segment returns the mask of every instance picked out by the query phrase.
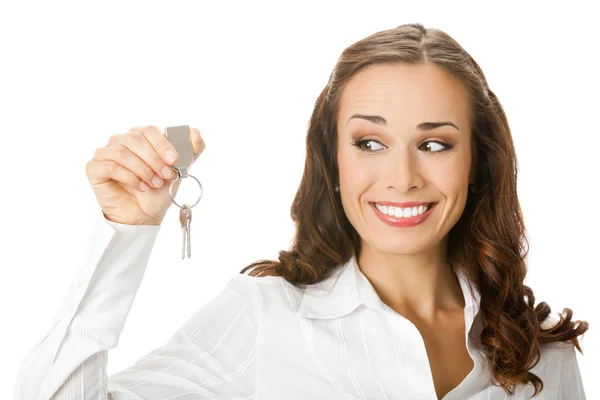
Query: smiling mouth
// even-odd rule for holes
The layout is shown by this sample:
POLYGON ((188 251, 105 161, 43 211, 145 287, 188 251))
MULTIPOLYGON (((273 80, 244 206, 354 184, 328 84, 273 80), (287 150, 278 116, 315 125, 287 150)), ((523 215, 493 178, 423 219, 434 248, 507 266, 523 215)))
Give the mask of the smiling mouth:
POLYGON ((395 228, 407 228, 417 226, 425 222, 433 213, 438 203, 436 202, 423 205, 403 208, 389 207, 383 208, 375 203, 370 203, 370 205, 379 220, 386 224, 395 228))
POLYGON ((424 214, 432 208, 438 202, 427 203, 416 206, 404 207, 397 207, 393 206, 381 205, 375 202, 371 202, 371 205, 384 215, 395 218, 410 218, 418 216, 424 214))

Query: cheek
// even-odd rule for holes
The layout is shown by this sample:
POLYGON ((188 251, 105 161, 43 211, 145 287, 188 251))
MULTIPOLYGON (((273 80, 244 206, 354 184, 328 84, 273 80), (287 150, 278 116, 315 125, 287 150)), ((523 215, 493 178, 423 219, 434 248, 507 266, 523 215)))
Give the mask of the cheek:
POLYGON ((449 195, 456 195, 457 192, 467 190, 471 165, 470 158, 470 153, 466 151, 462 151, 454 154, 454 156, 443 163, 443 166, 439 166, 433 170, 429 171, 430 175, 438 184, 438 186, 441 190, 449 195))
POLYGON ((344 149, 338 153, 338 163, 339 177, 341 185, 347 190, 351 187, 356 186, 365 172, 360 163, 352 153, 351 149, 344 149))
POLYGON ((343 151, 338 154, 339 184, 341 185, 341 191, 340 195, 343 209, 350 222, 354 225, 360 219, 361 209, 360 202, 365 200, 361 197, 368 189, 369 185, 373 183, 373 174, 377 175, 372 168, 365 168, 365 165, 358 160, 355 155, 351 153, 352 148, 345 152, 343 151))
POLYGON ((469 171, 456 169, 449 166, 445 168, 436 169, 435 176, 431 179, 436 182, 436 185, 441 192, 452 197, 468 189, 469 171))
POLYGON ((378 180, 385 172, 386 168, 390 168, 386 165, 385 157, 370 158, 370 156, 358 154, 355 148, 349 146, 348 148, 340 150, 338 154, 338 165, 340 181, 346 188, 355 187, 361 187, 364 191, 370 185, 378 180))
POLYGON ((436 181, 439 189, 447 199, 447 204, 450 208, 448 211, 448 217, 453 224, 459 219, 463 212, 468 195, 468 191, 470 167, 469 154, 464 154, 456 158, 450 163, 449 163, 443 171, 439 171, 439 176, 436 181))
POLYGON ((349 162, 345 164, 340 163, 339 168, 340 183, 344 201, 349 203, 348 205, 364 201, 362 195, 369 191, 370 187, 376 182, 381 173, 375 168, 369 167, 357 160, 353 162, 349 162))

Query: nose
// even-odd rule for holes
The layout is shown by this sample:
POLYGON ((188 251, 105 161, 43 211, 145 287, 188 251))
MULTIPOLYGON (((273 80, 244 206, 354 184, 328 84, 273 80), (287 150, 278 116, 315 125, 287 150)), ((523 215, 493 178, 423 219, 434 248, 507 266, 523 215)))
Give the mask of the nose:
POLYGON ((420 163, 417 155, 412 152, 408 149, 400 149, 396 154, 390 154, 391 159, 389 164, 388 187, 393 188, 404 194, 414 188, 421 188, 424 183, 421 173, 420 163))

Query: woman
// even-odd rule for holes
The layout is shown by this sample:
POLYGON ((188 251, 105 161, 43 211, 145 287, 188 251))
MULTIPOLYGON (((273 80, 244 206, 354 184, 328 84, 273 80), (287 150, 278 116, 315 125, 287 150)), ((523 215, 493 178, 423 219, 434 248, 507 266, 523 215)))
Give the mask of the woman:
MULTIPOLYGON (((15 398, 121 399, 209 398, 228 399, 371 399, 390 398, 437 399, 523 399, 585 399, 574 347, 581 352, 577 338, 589 329, 586 322, 571 321, 572 311, 567 308, 558 321, 550 319, 550 308, 543 301, 534 308, 533 290, 523 284, 526 272, 527 241, 516 190, 517 159, 505 113, 475 61, 447 34, 414 23, 371 35, 344 50, 315 106, 308 131, 306 168, 291 211, 298 230, 291 251, 280 251, 279 261, 259 261, 243 269, 219 295, 198 310, 167 342, 127 369, 106 378, 107 349, 114 348, 138 288, 159 226, 171 203, 167 191, 173 161, 164 154, 173 147, 156 127, 137 127, 122 135, 113 136, 86 166, 89 179, 103 212, 95 231, 88 264, 82 268, 65 303, 46 337, 30 352, 21 367, 15 398), (168 182, 152 183, 155 174, 168 182)), ((205 146, 198 130, 193 129, 194 153, 197 158, 205 146)))

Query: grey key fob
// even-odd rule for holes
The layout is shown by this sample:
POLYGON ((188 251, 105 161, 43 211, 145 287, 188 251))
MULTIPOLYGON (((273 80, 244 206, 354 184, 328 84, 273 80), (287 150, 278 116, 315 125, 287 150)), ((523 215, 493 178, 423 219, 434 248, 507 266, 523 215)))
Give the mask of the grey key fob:
POLYGON ((188 178, 188 172, 194 162, 193 149, 191 141, 191 131, 189 125, 182 125, 184 126, 165 127, 165 133, 167 138, 175 148, 178 154, 178 158, 172 166, 179 172, 181 178, 188 178))

